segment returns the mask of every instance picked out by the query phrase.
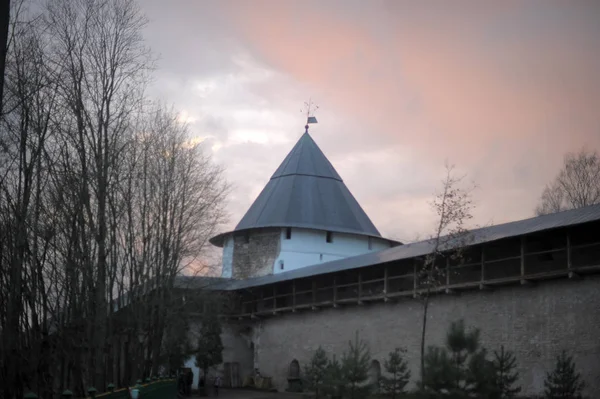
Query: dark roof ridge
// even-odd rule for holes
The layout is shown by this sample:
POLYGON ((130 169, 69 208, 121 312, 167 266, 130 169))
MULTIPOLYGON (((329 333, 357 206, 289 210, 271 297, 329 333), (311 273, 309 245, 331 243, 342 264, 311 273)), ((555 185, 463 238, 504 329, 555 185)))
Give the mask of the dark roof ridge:
MULTIPOLYGON (((303 278, 311 277, 315 275, 333 273, 347 270, 422 256, 429 254, 433 244, 431 239, 419 241, 391 248, 308 266, 291 271, 243 280, 230 280, 219 287, 226 290, 233 290, 252 287, 303 278)), ((472 246, 543 231, 567 227, 600 220, 600 203, 580 208, 494 225, 469 230, 470 237, 467 246, 472 246)))
MULTIPOLYGON (((347 187, 333 166, 309 134, 305 132, 284 159, 232 232, 273 226, 306 228, 376 237, 381 237, 380 233, 347 187)), ((210 240, 213 245, 222 246, 224 238, 230 232, 217 235, 210 240)))

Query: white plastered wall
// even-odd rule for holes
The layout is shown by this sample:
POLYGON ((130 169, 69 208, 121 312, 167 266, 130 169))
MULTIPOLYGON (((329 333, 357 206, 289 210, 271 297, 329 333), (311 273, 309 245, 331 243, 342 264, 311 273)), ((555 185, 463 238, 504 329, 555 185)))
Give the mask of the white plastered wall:
POLYGON ((301 268, 307 266, 381 250, 390 247, 389 241, 383 239, 359 235, 332 232, 332 241, 327 243, 327 231, 297 228, 291 228, 291 237, 287 240, 286 227, 281 230, 281 251, 273 266, 274 274, 280 273, 301 268))

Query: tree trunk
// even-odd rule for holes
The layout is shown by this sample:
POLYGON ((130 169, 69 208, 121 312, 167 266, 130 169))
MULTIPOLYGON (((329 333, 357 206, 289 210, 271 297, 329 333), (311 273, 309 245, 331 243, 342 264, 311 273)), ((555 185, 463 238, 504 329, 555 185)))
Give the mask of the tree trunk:
POLYGON ((421 361, 420 367, 421 389, 424 389, 425 385, 425 340, 427 320, 428 309, 429 301, 429 295, 428 293, 424 299, 423 306, 423 316, 421 336, 420 351, 420 357, 421 361))
POLYGON ((3 106, 4 81, 6 60, 8 41, 8 36, 10 16, 10 0, 0 0, 0 116, 3 112, 3 106))

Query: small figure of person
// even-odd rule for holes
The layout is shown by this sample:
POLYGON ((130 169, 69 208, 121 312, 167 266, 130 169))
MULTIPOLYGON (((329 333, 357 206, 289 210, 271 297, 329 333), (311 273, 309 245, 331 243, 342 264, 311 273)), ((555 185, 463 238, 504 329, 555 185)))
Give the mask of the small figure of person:
POLYGON ((181 394, 185 394, 185 384, 184 377, 183 373, 180 372, 178 376, 177 382, 178 390, 181 394))
POLYGON ((221 380, 221 376, 219 375, 217 375, 214 381, 214 385, 215 395, 218 396, 219 396, 219 386, 220 386, 222 381, 221 380))

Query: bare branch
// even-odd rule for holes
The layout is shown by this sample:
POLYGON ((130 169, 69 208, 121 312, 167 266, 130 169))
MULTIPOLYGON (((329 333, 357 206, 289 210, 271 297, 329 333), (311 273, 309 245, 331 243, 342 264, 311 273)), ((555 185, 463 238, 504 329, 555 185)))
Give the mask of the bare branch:
POLYGON ((466 176, 455 176, 455 166, 446 163, 446 172, 445 177, 442 181, 442 189, 434 198, 430 205, 438 216, 434 232, 428 241, 431 249, 422 261, 416 276, 419 289, 419 293, 415 293, 423 300, 423 317, 421 337, 421 381, 424 381, 425 370, 424 363, 427 320, 430 296, 437 288, 446 284, 448 270, 446 266, 450 260, 455 261, 462 259, 465 248, 471 243, 473 238, 466 226, 467 222, 472 219, 472 211, 474 207, 472 193, 476 187, 474 184, 466 186, 464 182, 466 176))
POLYGON ((570 209, 574 209, 595 204, 600 203, 600 156, 597 151, 591 152, 584 149, 577 153, 569 153, 565 156, 563 168, 552 182, 545 187, 535 212, 538 216, 570 209))

